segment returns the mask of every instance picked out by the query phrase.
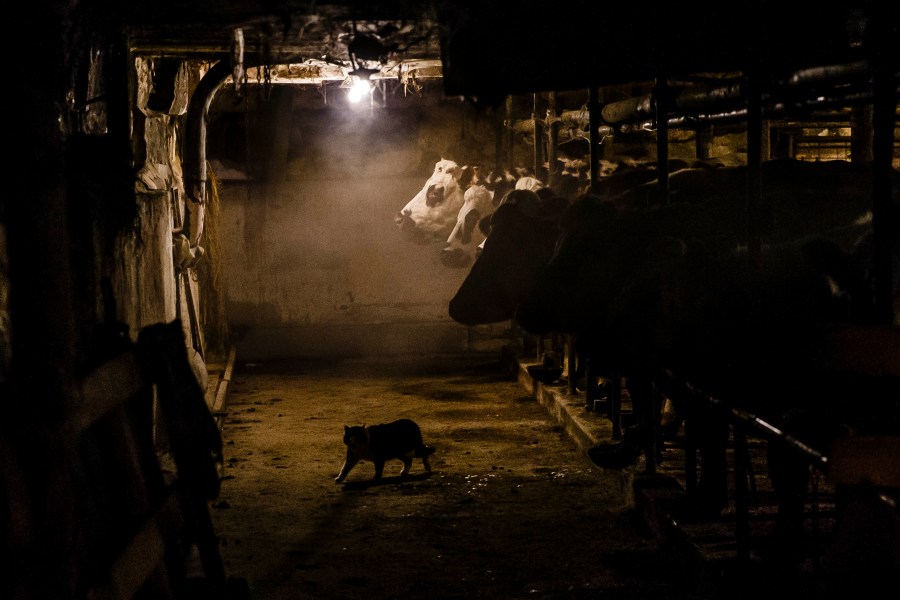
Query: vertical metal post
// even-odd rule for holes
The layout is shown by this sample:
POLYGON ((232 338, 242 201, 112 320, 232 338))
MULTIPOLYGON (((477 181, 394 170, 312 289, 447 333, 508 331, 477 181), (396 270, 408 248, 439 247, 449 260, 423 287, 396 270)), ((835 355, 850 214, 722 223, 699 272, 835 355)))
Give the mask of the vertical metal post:
POLYGON ((695 155, 698 160, 708 160, 710 157, 710 148, 713 138, 713 126, 708 124, 698 126, 695 133, 695 155))
POLYGON ((547 151, 548 173, 547 182, 548 186, 554 186, 557 182, 559 175, 558 162, 558 153, 557 149, 559 124, 557 118, 557 92, 554 91, 549 93, 548 100, 548 108, 546 114, 546 121, 548 132, 548 144, 547 151))
POLYGON ((874 161, 873 150, 873 105, 853 107, 851 114, 850 160, 854 163, 868 163, 874 161))
POLYGON ((540 117, 540 93, 533 93, 533 108, 532 112, 534 145, 533 156, 533 167, 534 177, 541 180, 546 180, 542 175, 543 151, 543 128, 542 121, 540 117))
POLYGON ((749 452, 747 444, 745 425, 741 422, 735 422, 732 429, 734 448, 733 454, 735 495, 735 537, 737 548, 737 557, 739 564, 747 564, 750 558, 749 537, 750 537, 749 518, 749 452))
POLYGON ((621 415, 621 378, 617 368, 613 368, 611 373, 610 388, 610 395, 608 416, 612 424, 612 438, 620 441, 623 437, 623 433, 621 415))
POLYGON ((892 38, 888 18, 876 19, 875 44, 873 66, 873 228, 875 250, 874 265, 875 307, 879 323, 887 325, 896 324, 898 317, 893 311, 893 271, 890 234, 890 220, 897 217, 891 215, 892 195, 892 166, 897 97, 894 75, 898 60, 895 52, 891 51, 895 42, 892 38))
POLYGON ((684 445, 685 483, 685 490, 689 498, 696 497, 698 490, 698 465, 697 456, 698 448, 695 440, 702 432, 697 431, 697 425, 693 413, 698 405, 706 400, 697 397, 685 389, 676 382, 677 389, 676 393, 684 396, 681 403, 687 413, 684 420, 684 445))
POLYGON ((504 146, 504 125, 505 121, 504 116, 498 109, 495 114, 495 144, 494 167, 494 173, 498 174, 502 173, 504 158, 503 154, 504 146))
POLYGON ((762 265, 761 222, 760 214, 762 194, 761 177, 762 147, 761 141, 762 117, 762 108, 760 80, 757 70, 753 66, 746 74, 747 100, 747 199, 748 247, 752 265, 759 270, 762 265))
POLYGON ((567 373, 567 390, 569 395, 574 395, 576 392, 576 384, 575 377, 578 367, 577 362, 578 360, 575 348, 575 335, 566 335, 566 351, 567 373))
POLYGON ((669 160, 668 137, 668 90, 667 77, 664 73, 657 78, 653 96, 654 116, 656 121, 657 139, 658 189, 660 199, 667 204, 669 196, 669 171, 668 164, 669 160))
POLYGON ((512 127, 513 102, 512 96, 507 96, 505 106, 505 124, 507 144, 507 152, 506 165, 510 168, 514 166, 515 153, 514 150, 514 135, 512 127))
POLYGON ((600 139, 599 135, 600 117, 600 111, 599 88, 593 85, 589 91, 589 102, 588 106, 589 114, 589 122, 590 162, 589 169, 591 186, 592 190, 596 191, 599 184, 599 179, 600 139))
POLYGON ((657 438, 660 416, 660 411, 657 409, 660 404, 661 395, 655 382, 651 377, 647 383, 646 398, 647 406, 643 407, 644 415, 643 415, 646 437, 644 441, 645 465, 645 472, 648 474, 655 474, 657 470, 657 438))
POLYGON ((596 365, 593 358, 588 358, 585 367, 585 406, 588 410, 592 410, 596 391, 596 365))

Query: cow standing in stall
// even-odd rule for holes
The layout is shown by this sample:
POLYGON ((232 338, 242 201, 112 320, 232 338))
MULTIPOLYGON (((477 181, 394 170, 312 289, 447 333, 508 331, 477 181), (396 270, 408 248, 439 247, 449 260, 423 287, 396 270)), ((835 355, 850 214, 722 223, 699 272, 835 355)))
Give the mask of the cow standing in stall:
POLYGON ((559 221, 568 203, 555 197, 543 199, 537 192, 525 188, 509 192, 502 204, 490 217, 489 233, 478 256, 465 279, 449 303, 449 315, 457 322, 470 326, 500 322, 514 318, 519 305, 537 279, 538 274, 550 258, 557 240, 559 221))
MULTIPOLYGON (((449 306, 453 320, 470 325, 513 319, 529 333, 571 332, 580 343, 580 352, 629 372, 635 403, 651 407, 653 386, 660 385, 665 396, 682 402, 686 432, 700 452, 701 475, 690 506, 700 515, 717 515, 727 503, 726 458, 729 414, 683 393, 678 381, 768 418, 812 447, 825 451, 848 427, 871 432, 900 433, 898 382, 837 372, 824 366, 822 325, 832 322, 864 323, 872 318, 870 172, 865 164, 774 161, 763 165, 762 239, 765 243, 761 266, 749 257, 745 225, 746 168, 689 169, 671 173, 671 205, 660 204, 655 181, 645 182, 615 196, 583 196, 550 221, 511 205, 496 213, 484 249, 449 306), (664 381, 653 377, 664 370, 672 375, 664 381)), ((802 512, 810 470, 793 448, 775 441, 769 444, 769 472, 779 499, 779 523, 785 553, 798 544, 798 512, 802 512)), ((601 453, 601 463, 633 464, 643 449, 639 446, 617 454, 601 453)), ((898 255, 900 234, 893 232, 894 254, 898 255)), ((646 444, 638 427, 636 438, 646 444)))
MULTIPOLYGON (((538 276, 550 260, 560 237, 564 219, 578 221, 577 208, 569 209, 570 204, 585 205, 578 199, 587 195, 599 202, 607 202, 622 192, 634 186, 635 180, 645 183, 655 178, 655 167, 632 167, 613 170, 600 182, 603 195, 583 191, 584 180, 576 176, 545 188, 538 180, 526 175, 517 180, 515 188, 535 192, 534 196, 523 194, 510 207, 482 222, 488 224, 485 233, 488 237, 482 245, 488 254, 482 258, 480 254, 450 304, 451 317, 462 324, 471 325, 494 323, 515 318, 519 305, 527 296, 537 281, 538 276)), ((677 171, 687 166, 685 162, 672 160, 670 168, 677 171)))
MULTIPOLYGON (((874 411, 878 406, 846 403, 853 387, 873 389, 873 396, 896 394, 896 382, 875 382, 830 372, 821 366, 821 326, 831 322, 866 323, 872 316, 868 266, 861 262, 856 241, 870 234, 870 174, 866 165, 775 161, 763 164, 763 257, 758 265, 748 256, 742 207, 746 178, 743 168, 717 170, 693 183, 673 189, 673 205, 641 209, 647 190, 627 192, 614 206, 597 200, 573 206, 567 233, 515 317, 525 330, 577 332, 581 339, 595 342, 589 351, 605 360, 618 361, 635 376, 648 378, 664 369, 737 407, 761 415, 789 431, 812 430, 808 438, 826 449, 843 424, 866 428, 897 422, 897 415, 874 411), (828 419, 821 418, 825 408, 831 409, 828 419), (811 421, 830 425, 809 427, 811 421)), ((696 505, 706 514, 720 512, 726 501, 724 446, 728 433, 725 417, 688 408, 701 425, 701 478, 696 505)), ((805 491, 805 469, 788 469, 782 446, 771 444, 770 474, 782 504, 779 513, 785 529, 795 528, 801 486, 805 491)), ((654 414, 650 396, 637 396, 635 409, 646 415, 654 414)), ((643 438, 658 424, 643 420, 643 438)), ((629 454, 637 460, 639 448, 631 447, 629 454)), ((601 453, 598 457, 603 465, 611 456, 601 453)))
MULTIPOLYGON (((521 205, 508 208, 491 219, 490 234, 484 245, 488 255, 476 259, 469 273, 450 303, 450 315, 456 321, 469 326, 499 322, 515 318, 520 303, 528 296, 538 277, 552 256, 560 234, 565 212, 572 203, 585 206, 578 198, 587 195, 599 202, 609 202, 616 196, 640 183, 652 182, 656 175, 655 165, 623 166, 614 169, 607 163, 604 178, 598 183, 603 195, 586 194, 584 187, 587 181, 576 173, 558 179, 547 189, 535 185, 536 180, 526 176, 519 179, 517 185, 520 189, 529 186, 541 196, 541 201, 535 197, 529 202, 523 197, 520 201, 521 205)), ((670 162, 674 181, 680 172, 689 166, 683 161, 674 160, 670 162)), ((585 367, 584 360, 579 360, 574 377, 582 376, 585 367)), ((576 341, 576 352, 583 358, 586 354, 581 348, 585 341, 576 341)), ((566 219, 580 219, 573 210, 566 219)))
POLYGON ((473 169, 473 177, 470 185, 464 195, 464 202, 458 213, 456 224, 447 239, 442 254, 442 264, 451 267, 466 267, 473 262, 487 234, 485 224, 505 198, 507 193, 513 189, 522 189, 518 187, 525 178, 517 180, 509 171, 499 176, 492 172, 485 176, 481 176, 481 169, 476 165, 473 169))

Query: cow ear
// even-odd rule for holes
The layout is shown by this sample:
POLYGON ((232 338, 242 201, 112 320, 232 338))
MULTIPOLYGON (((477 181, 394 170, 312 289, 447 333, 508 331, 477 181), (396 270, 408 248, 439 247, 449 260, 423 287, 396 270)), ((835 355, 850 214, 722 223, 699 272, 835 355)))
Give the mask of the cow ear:
POLYGON ((460 187, 466 188, 470 185, 475 177, 477 167, 474 167, 466 165, 461 168, 459 177, 458 178, 460 187))

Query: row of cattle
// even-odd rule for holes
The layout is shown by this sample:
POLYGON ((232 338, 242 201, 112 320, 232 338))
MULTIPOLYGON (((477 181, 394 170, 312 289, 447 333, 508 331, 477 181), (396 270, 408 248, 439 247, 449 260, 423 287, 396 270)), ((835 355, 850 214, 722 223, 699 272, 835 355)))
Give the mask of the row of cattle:
MULTIPOLYGON (((658 388, 681 409, 700 453, 700 479, 696 501, 704 511, 720 512, 727 504, 726 445, 730 418, 735 414, 696 399, 696 389, 741 413, 755 415, 827 455, 834 442, 849 432, 900 435, 900 388, 896 376, 836 369, 826 351, 831 324, 877 324, 874 298, 871 166, 838 161, 814 162, 783 160, 762 163, 762 203, 752 211, 747 206, 748 173, 746 167, 672 167, 667 199, 660 198, 658 183, 628 172, 606 178, 590 192, 567 198, 524 190, 508 192, 493 210, 487 236, 468 274, 448 306, 451 318, 469 326, 511 319, 532 334, 570 334, 584 360, 624 376, 645 436, 656 428, 658 388), (760 241, 759 253, 747 250, 760 241)), ((791 445, 774 440, 768 444, 770 476, 779 499, 779 522, 788 536, 800 535, 809 466, 791 445)), ((900 258, 900 214, 887 215, 895 265, 900 258)), ((892 210, 897 210, 900 178, 894 173, 892 210)))
MULTIPOLYGON (((486 172, 478 166, 462 165, 452 160, 442 158, 436 162, 433 172, 422 188, 395 216, 395 222, 401 232, 411 240, 422 243, 443 243, 442 262, 448 267, 465 267, 471 265, 486 236, 488 220, 508 192, 514 189, 538 191, 546 186, 524 169, 486 172)), ((551 189, 567 195, 585 184, 583 175, 563 171, 551 189)))

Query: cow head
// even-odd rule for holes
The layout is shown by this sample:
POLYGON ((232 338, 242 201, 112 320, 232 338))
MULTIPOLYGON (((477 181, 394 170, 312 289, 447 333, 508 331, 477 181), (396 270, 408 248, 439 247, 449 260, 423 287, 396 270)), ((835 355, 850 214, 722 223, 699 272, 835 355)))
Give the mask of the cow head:
POLYGON ((444 158, 435 163, 434 171, 421 190, 396 215, 395 222, 400 230, 414 239, 425 242, 445 239, 455 225, 460 208, 463 207, 466 170, 453 161, 444 158))
POLYGON ((530 190, 512 190, 504 199, 491 217, 490 233, 484 241, 483 248, 460 287, 449 303, 449 314, 453 320, 469 326, 497 322, 514 318, 518 305, 528 292, 552 254, 564 205, 551 198, 544 200, 541 195, 530 190))
POLYGON ((515 181, 510 174, 497 175, 493 172, 483 177, 478 167, 473 167, 471 184, 464 194, 464 203, 457 216, 457 222, 446 242, 442 255, 442 262, 448 267, 465 267, 473 262, 487 234, 484 224, 494 212, 502 201, 507 191, 515 185, 515 181))

